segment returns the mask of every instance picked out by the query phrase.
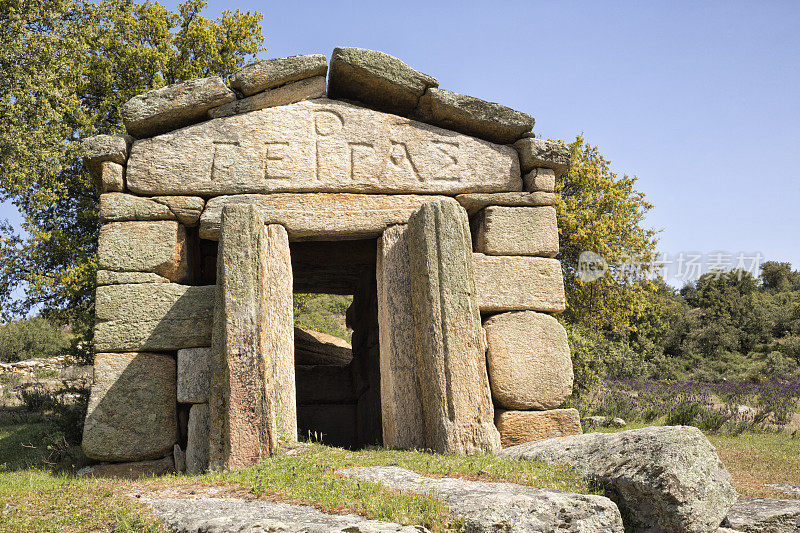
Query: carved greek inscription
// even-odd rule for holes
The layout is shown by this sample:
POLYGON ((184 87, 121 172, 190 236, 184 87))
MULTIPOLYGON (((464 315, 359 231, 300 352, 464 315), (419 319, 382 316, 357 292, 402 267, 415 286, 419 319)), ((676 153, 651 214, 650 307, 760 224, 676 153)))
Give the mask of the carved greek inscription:
POLYGON ((268 142, 265 146, 263 160, 264 175, 265 179, 285 179, 291 177, 289 169, 291 165, 291 155, 289 152, 289 142, 268 142))
POLYGON ((389 154, 388 163, 390 169, 397 173, 403 174, 423 182, 423 178, 413 160, 406 143, 391 140, 391 146, 389 154))
POLYGON ((452 141, 430 140, 431 143, 441 155, 442 159, 442 166, 433 173, 433 179, 447 181, 461 181, 457 171, 458 163, 459 143, 456 141, 452 141))
POLYGON ((213 152, 210 173, 210 179, 213 180, 218 177, 223 176, 236 165, 237 157, 237 151, 240 145, 239 141, 213 141, 213 152))
POLYGON ((350 163, 349 178, 354 181, 365 178, 369 179, 376 178, 371 171, 374 165, 376 158, 376 149, 372 143, 362 142, 348 142, 350 154, 350 163))
POLYGON ((342 144, 335 139, 335 135, 344 128, 344 119, 339 113, 329 110, 322 110, 314 113, 314 130, 316 135, 315 146, 315 176, 317 180, 326 181, 336 181, 341 174, 336 164, 337 154, 342 144))

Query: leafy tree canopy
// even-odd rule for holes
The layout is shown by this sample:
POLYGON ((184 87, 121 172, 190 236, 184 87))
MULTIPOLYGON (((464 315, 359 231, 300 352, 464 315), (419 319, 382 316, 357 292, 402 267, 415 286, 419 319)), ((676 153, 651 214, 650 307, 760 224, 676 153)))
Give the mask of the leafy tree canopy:
POLYGON ((43 313, 66 318, 87 317, 92 307, 97 233, 97 195, 79 157, 80 139, 99 133, 124 132, 118 108, 135 94, 190 78, 217 75, 226 77, 242 66, 247 58, 262 50, 261 14, 225 11, 216 21, 202 17, 205 1, 187 0, 174 13, 156 2, 135 3, 131 0, 0 0, 0 198, 14 204, 23 216, 23 234, 17 235, 7 223, 0 226, 0 310, 6 319, 41 303, 43 313), (24 289, 25 298, 14 299, 14 289, 24 289))

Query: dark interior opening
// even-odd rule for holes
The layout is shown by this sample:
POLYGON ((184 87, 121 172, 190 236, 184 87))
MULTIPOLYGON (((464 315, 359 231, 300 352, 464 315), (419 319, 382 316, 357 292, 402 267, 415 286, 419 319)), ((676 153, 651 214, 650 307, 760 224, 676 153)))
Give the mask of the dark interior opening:
POLYGON ((355 449, 382 443, 379 368, 379 354, 376 267, 377 240, 359 240, 355 241, 319 241, 290 243, 295 293, 353 295, 352 303, 346 311, 346 324, 352 331, 351 350, 342 341, 333 337, 295 328, 295 358, 298 428, 299 438, 317 440, 325 444, 355 449))

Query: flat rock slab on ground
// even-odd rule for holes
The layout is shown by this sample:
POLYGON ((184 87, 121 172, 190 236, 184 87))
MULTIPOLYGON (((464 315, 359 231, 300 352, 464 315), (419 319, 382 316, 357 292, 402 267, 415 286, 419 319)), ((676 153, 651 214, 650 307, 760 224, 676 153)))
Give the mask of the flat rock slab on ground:
POLYGON ((726 525, 735 530, 747 533, 787 533, 800 531, 800 500, 794 499, 787 500, 764 498, 739 498, 729 512, 726 525))
POLYGON ((199 498, 191 499, 169 498, 147 498, 147 502, 166 523, 170 530, 179 533, 212 533, 245 532, 252 533, 283 532, 321 533, 326 532, 367 533, 423 533, 429 531, 421 526, 403 526, 399 524, 370 520, 354 515, 337 515, 327 514, 312 507, 275 502, 237 498, 199 498))
POLYGON ((673 427, 650 427, 610 434, 594 433, 548 439, 507 448, 497 454, 501 456, 568 466, 604 484, 626 518, 627 530, 637 532, 683 532, 710 533, 716 530, 738 498, 730 475, 725 469, 713 447, 699 429, 692 427, 677 426, 673 427))
POLYGON ((397 467, 356 467, 339 471, 342 475, 379 484, 391 489, 431 494, 446 503, 454 515, 464 520, 466 531, 473 532, 584 532, 623 532, 623 525, 619 511, 613 501, 601 496, 575 494, 508 483, 479 482, 453 478, 431 478, 397 467))

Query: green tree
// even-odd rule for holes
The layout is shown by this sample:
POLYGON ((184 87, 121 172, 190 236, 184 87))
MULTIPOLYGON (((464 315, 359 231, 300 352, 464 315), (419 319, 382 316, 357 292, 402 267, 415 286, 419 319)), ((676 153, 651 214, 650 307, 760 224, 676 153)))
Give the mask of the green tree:
POLYGON ((618 176, 610 169, 610 161, 601 155, 597 147, 587 144, 583 137, 579 136, 569 146, 571 157, 571 169, 557 182, 556 191, 561 196, 557 205, 560 245, 560 252, 558 256, 562 263, 568 307, 563 317, 566 322, 580 325, 588 329, 612 333, 624 337, 636 329, 635 321, 645 310, 647 296, 657 289, 645 276, 652 268, 655 257, 656 242, 655 231, 644 227, 645 215, 653 207, 645 199, 645 194, 635 189, 637 177, 618 176), (607 275, 592 281, 583 281, 577 277, 579 258, 582 252, 595 252, 609 264, 607 275), (642 265, 642 270, 631 269, 630 265, 642 265))
POLYGON ((70 337, 63 328, 42 317, 34 317, 27 319, 22 319, 0 326, 0 361, 7 362, 13 362, 32 358, 56 356, 65 354, 70 345, 70 337))
POLYGON ((214 21, 200 15, 206 3, 200 0, 186 0, 175 13, 154 2, 135 3, 131 0, 0 0, 0 199, 11 202, 23 216, 21 236, 7 224, 0 226, 0 310, 6 318, 40 304, 44 313, 72 319, 90 317, 93 299, 97 229, 97 195, 80 159, 80 139, 94 134, 124 132, 118 110, 127 99, 144 91, 194 77, 227 76, 243 65, 246 57, 258 53, 263 42, 260 24, 262 15, 227 11, 214 21), (23 299, 15 291, 24 290, 23 299))

